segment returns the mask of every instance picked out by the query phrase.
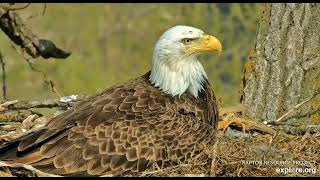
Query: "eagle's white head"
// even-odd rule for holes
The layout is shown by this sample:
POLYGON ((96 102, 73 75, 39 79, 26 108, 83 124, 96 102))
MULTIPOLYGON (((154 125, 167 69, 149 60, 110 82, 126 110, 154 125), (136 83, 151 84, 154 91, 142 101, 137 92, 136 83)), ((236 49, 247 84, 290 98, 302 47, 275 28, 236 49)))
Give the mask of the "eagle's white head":
POLYGON ((221 44, 217 38, 205 34, 202 30, 188 26, 178 25, 169 29, 162 34, 158 40, 154 48, 150 80, 154 85, 164 92, 172 95, 173 96, 179 95, 180 96, 188 89, 192 95, 197 98, 199 92, 203 87, 203 82, 207 76, 201 63, 198 61, 197 57, 201 52, 216 51, 221 52, 222 48, 221 44))

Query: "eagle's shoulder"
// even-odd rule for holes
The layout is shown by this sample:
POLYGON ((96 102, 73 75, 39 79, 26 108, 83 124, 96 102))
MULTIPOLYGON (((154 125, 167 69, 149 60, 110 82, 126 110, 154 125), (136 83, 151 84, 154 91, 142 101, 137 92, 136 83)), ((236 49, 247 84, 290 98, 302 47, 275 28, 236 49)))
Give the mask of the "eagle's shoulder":
POLYGON ((139 77, 128 81, 108 88, 94 96, 82 102, 77 103, 74 107, 67 112, 62 114, 57 117, 52 119, 48 126, 50 127, 61 128, 75 123, 84 126, 96 126, 102 123, 112 123, 113 121, 134 120, 142 120, 152 116, 157 116, 168 111, 170 105, 174 104, 174 99, 170 96, 163 93, 153 86, 149 81, 149 72, 139 77))

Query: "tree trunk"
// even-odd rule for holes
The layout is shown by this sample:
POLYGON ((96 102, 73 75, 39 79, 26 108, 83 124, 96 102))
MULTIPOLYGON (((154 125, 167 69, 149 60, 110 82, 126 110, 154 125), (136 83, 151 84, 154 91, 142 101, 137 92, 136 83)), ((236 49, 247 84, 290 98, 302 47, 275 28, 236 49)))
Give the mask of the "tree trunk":
MULTIPOLYGON (((292 3, 288 4, 282 3, 280 4, 266 4, 265 9, 260 20, 255 48, 250 52, 248 60, 245 66, 245 70, 242 83, 243 87, 241 98, 241 102, 247 107, 247 115, 252 118, 261 121, 273 122, 300 103, 319 92, 320 86, 320 4, 302 4, 292 3)), ((310 124, 319 124, 320 120, 320 95, 313 98, 308 102, 297 108, 285 117, 282 122, 285 124, 283 127, 286 132, 296 134, 306 130, 319 130, 319 126, 310 124)))

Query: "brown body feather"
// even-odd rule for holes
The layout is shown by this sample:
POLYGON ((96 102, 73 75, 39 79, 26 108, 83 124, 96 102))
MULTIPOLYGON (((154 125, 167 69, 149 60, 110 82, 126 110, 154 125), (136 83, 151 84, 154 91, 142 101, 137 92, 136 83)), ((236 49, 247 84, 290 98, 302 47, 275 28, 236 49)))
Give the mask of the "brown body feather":
POLYGON ((139 172, 144 170, 154 162, 160 166, 185 160, 195 152, 199 143, 212 141, 218 117, 218 110, 215 98, 208 82, 204 82, 204 88, 197 99, 187 92, 180 97, 173 97, 160 91, 149 82, 150 71, 148 73, 138 78, 110 88, 86 101, 79 103, 66 112, 52 119, 45 128, 21 138, 0 148, 0 160, 10 163, 20 163, 29 164, 47 173, 63 175, 72 175, 95 176, 111 174, 120 175, 127 173, 139 172))

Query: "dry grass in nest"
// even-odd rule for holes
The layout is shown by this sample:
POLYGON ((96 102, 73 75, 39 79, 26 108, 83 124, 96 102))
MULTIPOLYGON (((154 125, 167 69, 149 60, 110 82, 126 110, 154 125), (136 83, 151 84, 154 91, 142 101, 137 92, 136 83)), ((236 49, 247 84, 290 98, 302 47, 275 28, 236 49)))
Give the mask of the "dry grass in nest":
POLYGON ((320 176, 320 134, 316 134, 312 135, 308 134, 304 136, 291 136, 285 137, 281 136, 263 135, 252 136, 244 138, 226 138, 221 130, 218 134, 219 142, 217 151, 214 146, 205 148, 207 149, 199 156, 190 160, 187 164, 182 164, 157 170, 148 170, 140 175, 143 176, 222 176, 305 176, 320 176), (303 173, 280 173, 275 170, 278 168, 296 168, 309 169, 313 168, 317 172, 303 173), (216 151, 216 164, 208 162, 208 156, 208 152, 213 152, 216 151), (216 165, 215 172, 212 172, 212 164, 216 165))

